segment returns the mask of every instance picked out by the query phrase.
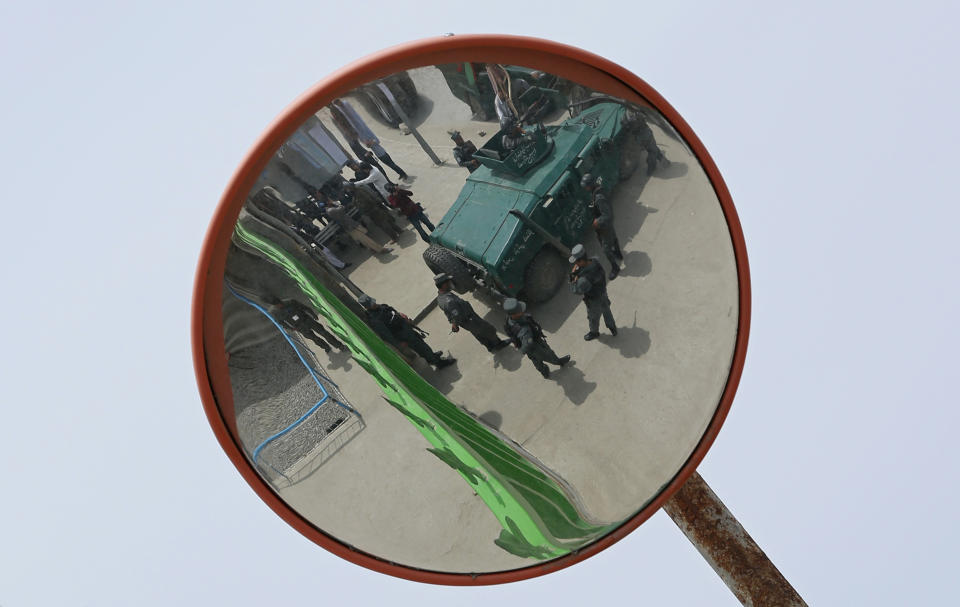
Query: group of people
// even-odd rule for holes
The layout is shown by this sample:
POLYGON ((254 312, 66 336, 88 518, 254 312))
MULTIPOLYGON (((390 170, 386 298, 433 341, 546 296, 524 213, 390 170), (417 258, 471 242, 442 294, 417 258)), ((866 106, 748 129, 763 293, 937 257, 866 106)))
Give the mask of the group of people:
MULTIPOLYGON (((503 303, 503 309, 507 316, 503 329, 506 338, 502 338, 495 327, 477 314, 471 305, 454 292, 454 277, 448 273, 439 273, 433 277, 438 293, 436 302, 455 333, 463 329, 470 333, 489 353, 494 353, 511 344, 530 360, 544 378, 550 378, 548 363, 563 367, 572 359, 569 355, 559 356, 548 344, 542 327, 526 309, 526 303, 515 298, 506 298, 503 303)), ((588 257, 582 243, 572 249, 569 260, 571 264, 570 281, 572 292, 581 295, 587 310, 588 332, 583 339, 590 341, 599 337, 599 322, 601 318, 612 335, 616 337, 618 330, 610 307, 605 270, 597 257, 588 257)), ((402 350, 408 347, 439 370, 457 361, 451 357, 444 357, 442 352, 433 350, 425 341, 425 334, 416 327, 409 318, 388 305, 379 303, 366 294, 357 299, 367 312, 367 320, 381 338, 402 350)))
MULTIPOLYGON (((335 122, 360 160, 348 160, 347 165, 354 173, 354 177, 317 192, 313 197, 296 205, 298 212, 307 218, 338 223, 352 239, 377 253, 391 250, 377 244, 348 211, 351 207, 385 233, 391 243, 396 243, 401 231, 388 209, 394 209, 407 218, 423 240, 429 243, 428 232, 436 229, 420 204, 412 199, 413 192, 389 180, 378 160, 393 169, 402 180, 409 180, 408 176, 389 156, 348 104, 338 99, 329 107, 335 122)), ((502 308, 506 315, 502 338, 495 327, 477 314, 470 304, 454 293, 454 277, 443 272, 434 277, 438 303, 454 333, 464 329, 492 354, 511 344, 530 360, 544 378, 550 375, 549 363, 563 367, 570 361, 570 355, 558 356, 548 344, 543 329, 526 309, 526 304, 514 298, 505 298, 502 308)), ((588 193, 592 224, 602 250, 611 267, 608 274, 598 257, 588 257, 582 244, 575 245, 569 257, 571 290, 582 297, 587 310, 588 332, 583 336, 586 341, 598 339, 600 318, 612 335, 618 335, 607 292, 607 282, 617 278, 624 259, 615 230, 612 206, 604 190, 602 179, 586 172, 581 178, 580 186, 588 193)), ((439 370, 457 361, 428 346, 424 333, 404 314, 363 294, 356 300, 365 311, 366 321, 384 341, 407 353, 411 351, 439 370)), ((291 328, 298 330, 324 350, 343 347, 307 310, 292 303, 278 301, 273 304, 278 316, 291 328)), ((481 164, 475 159, 476 146, 456 131, 450 131, 456 162, 472 173, 481 164)), ((513 149, 526 135, 514 115, 501 115, 503 149, 513 149)), ((647 160, 651 172, 663 156, 653 141, 647 160)), ((644 120, 638 119, 632 130, 646 131, 651 137, 638 137, 645 145, 652 136, 644 120)), ((291 226, 303 230, 303 220, 286 217, 291 226)), ((270 206, 276 210, 278 201, 271 201, 270 206)))

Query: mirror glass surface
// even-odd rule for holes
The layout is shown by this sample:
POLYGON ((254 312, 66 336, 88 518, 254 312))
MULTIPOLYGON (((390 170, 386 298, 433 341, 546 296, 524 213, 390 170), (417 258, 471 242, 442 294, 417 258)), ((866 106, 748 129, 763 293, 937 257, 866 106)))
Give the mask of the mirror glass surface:
POLYGON ((346 545, 406 567, 456 573, 498 572, 533 565, 576 551, 611 532, 657 496, 688 460, 714 416, 729 374, 738 329, 738 283, 733 244, 718 198, 695 156, 667 120, 650 106, 625 101, 531 67, 476 62, 422 66, 368 83, 318 109, 274 154, 247 197, 233 232, 222 289, 223 326, 233 403, 222 407, 233 419, 245 456, 285 503, 325 533, 346 545), (571 264, 580 243, 584 260, 571 264))

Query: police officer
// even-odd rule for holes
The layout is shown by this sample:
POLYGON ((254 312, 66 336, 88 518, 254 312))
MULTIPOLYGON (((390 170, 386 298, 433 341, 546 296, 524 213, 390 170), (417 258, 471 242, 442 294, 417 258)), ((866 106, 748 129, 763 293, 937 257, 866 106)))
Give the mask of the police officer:
POLYGON ((606 326, 615 337, 617 333, 616 324, 612 314, 606 288, 607 279, 599 259, 595 257, 587 257, 586 252, 582 244, 578 244, 572 250, 569 260, 573 265, 570 275, 571 286, 574 292, 582 296, 587 309, 587 313, 589 332, 584 336, 584 340, 591 341, 599 336, 599 321, 602 314, 606 326))
POLYGON ((650 175, 657 169, 659 165, 665 158, 664 154, 657 144, 653 132, 640 113, 632 111, 625 113, 622 122, 625 127, 635 134, 637 141, 640 145, 647 153, 647 174, 650 175))
POLYGON ((465 141, 459 131, 454 130, 448 132, 455 145, 453 152, 454 158, 458 165, 462 167, 467 168, 470 173, 474 172, 480 166, 480 162, 474 158, 474 154, 477 152, 477 148, 472 141, 465 141))
POLYGON ((505 331, 510 337, 513 344, 532 361, 534 365, 544 378, 549 378, 550 372, 545 363, 549 363, 564 366, 571 360, 569 354, 559 358, 546 342, 542 329, 530 314, 525 314, 526 304, 513 298, 506 298, 503 307, 508 316, 505 326, 505 331))
POLYGON ((509 339, 500 339, 494 326, 480 317, 473 309, 471 305, 452 292, 453 278, 450 274, 442 273, 434 276, 434 282, 438 289, 437 304, 451 324, 451 331, 458 332, 462 327, 473 334, 476 339, 492 353, 511 343, 509 339))
POLYGON ((283 300, 274 299, 268 310, 271 316, 284 327, 297 331, 328 353, 331 351, 331 344, 339 350, 345 350, 345 345, 341 342, 319 323, 317 314, 313 309, 294 299, 283 300))
POLYGON ((594 217, 593 225, 599 241, 608 260, 611 264, 612 268, 609 274, 609 280, 615 279, 619 273, 623 257, 613 224, 613 213, 612 206, 603 191, 602 180, 589 173, 582 175, 581 187, 591 194, 592 198, 589 207, 594 217))
POLYGON ((439 370, 455 363, 457 359, 451 358, 443 358, 442 352, 434 351, 426 344, 420 331, 410 322, 409 318, 387 305, 377 303, 370 295, 363 294, 357 300, 366 310, 370 326, 382 339, 399 348, 408 346, 429 363, 439 370))

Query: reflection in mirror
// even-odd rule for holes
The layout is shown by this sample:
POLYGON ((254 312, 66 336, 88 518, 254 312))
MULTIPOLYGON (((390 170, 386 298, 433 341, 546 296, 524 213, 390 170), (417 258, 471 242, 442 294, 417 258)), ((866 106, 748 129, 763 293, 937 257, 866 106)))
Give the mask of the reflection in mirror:
POLYGON ((223 285, 224 332, 238 437, 250 461, 287 504, 325 533, 348 545, 400 565, 445 572, 480 573, 519 568, 568 554, 608 534, 657 496, 693 452, 714 415, 728 376, 737 332, 738 291, 733 246, 719 201, 694 155, 665 118, 649 106, 624 101, 536 69, 507 65, 459 63, 417 68, 369 83, 319 109, 273 154, 243 206, 233 234, 223 285))

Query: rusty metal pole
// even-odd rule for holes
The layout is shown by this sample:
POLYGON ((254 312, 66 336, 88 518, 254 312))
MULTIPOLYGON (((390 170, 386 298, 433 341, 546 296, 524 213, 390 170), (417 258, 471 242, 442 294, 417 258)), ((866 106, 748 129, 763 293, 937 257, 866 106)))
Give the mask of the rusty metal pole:
POLYGON ((684 533, 742 604, 748 607, 806 607, 806 603, 773 564, 696 471, 677 492, 663 505, 663 509, 684 533))

